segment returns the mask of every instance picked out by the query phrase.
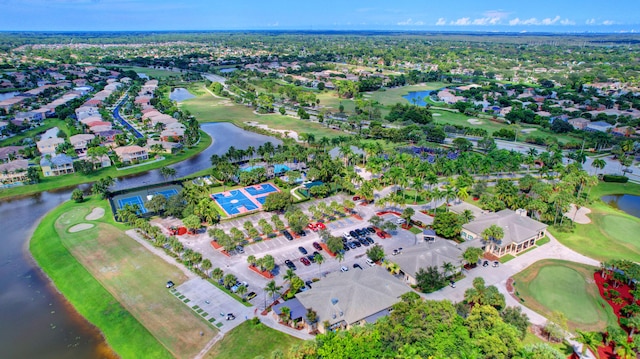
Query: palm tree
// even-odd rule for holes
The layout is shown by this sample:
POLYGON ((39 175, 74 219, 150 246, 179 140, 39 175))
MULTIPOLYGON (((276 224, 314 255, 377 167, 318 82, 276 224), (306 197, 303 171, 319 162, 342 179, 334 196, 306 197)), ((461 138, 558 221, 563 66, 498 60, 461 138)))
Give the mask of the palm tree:
POLYGON ((588 332, 579 330, 575 330, 578 335, 576 338, 577 341, 583 344, 582 353, 583 357, 586 353, 586 350, 589 349, 593 352, 597 359, 598 357, 599 359, 598 348, 602 343, 602 338, 600 333, 594 332, 588 332))
POLYGON ((416 205, 418 196, 424 192, 424 187, 425 181, 419 177, 415 177, 412 181, 412 188, 415 192, 414 203, 416 205))
POLYGON ((606 161, 600 158, 597 158, 596 160, 595 158, 591 164, 592 168, 593 166, 596 170, 595 176, 596 175, 597 177, 598 173, 598 170, 602 170, 606 165, 606 161))
POLYGON ((240 296, 240 297, 244 297, 244 296, 247 292, 247 287, 245 285, 241 285, 237 287, 236 294, 240 296))
POLYGON ((277 285, 274 279, 273 281, 268 282, 264 289, 266 293, 267 294, 271 296, 272 296, 273 301, 275 301, 275 295, 278 294, 282 287, 277 285))
POLYGON ((216 268, 212 270, 211 275, 212 279, 214 279, 217 283, 224 275, 224 274, 223 270, 219 268, 216 268))
POLYGON ((617 347, 615 351, 615 352, 619 357, 621 359, 635 359, 637 354, 634 347, 633 343, 627 342, 629 341, 624 340, 617 343, 617 347))
POLYGON ((319 271, 319 275, 320 273, 321 265, 322 265, 325 259, 324 256, 321 255, 323 254, 317 253, 314 255, 314 259, 315 261, 318 265, 319 271))
POLYGON ((211 269, 212 265, 211 261, 207 258, 202 261, 201 266, 202 270, 206 273, 205 274, 209 275, 208 272, 209 269, 211 269))
POLYGON ((465 209, 460 215, 460 217, 465 224, 471 222, 475 217, 472 211, 468 209, 465 209))
POLYGON ((291 282, 291 280, 297 276, 294 271, 294 270, 289 268, 283 277, 283 278, 285 281, 286 282, 291 282))
POLYGON ((451 273, 454 271, 455 267, 451 262, 445 262, 442 264, 442 268, 444 272, 445 277, 450 277, 447 275, 451 273))

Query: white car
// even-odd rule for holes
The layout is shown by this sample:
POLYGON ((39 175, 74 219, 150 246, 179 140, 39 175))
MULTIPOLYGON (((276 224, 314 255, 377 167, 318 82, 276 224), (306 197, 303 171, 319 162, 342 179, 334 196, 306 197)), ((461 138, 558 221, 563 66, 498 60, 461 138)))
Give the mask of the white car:
POLYGON ((374 266, 376 265, 374 261, 373 262, 370 258, 366 258, 366 260, 365 260, 368 265, 370 266, 374 266))
POLYGON ((348 268, 346 266, 342 266, 341 269, 342 272, 344 272, 348 271, 348 268))
POLYGON ((406 223, 406 220, 403 218, 400 218, 396 219, 396 224, 400 224, 399 225, 406 223))
POLYGON ((354 240, 353 239, 353 238, 350 234, 345 232, 344 234, 343 232, 343 237, 350 241, 354 240))

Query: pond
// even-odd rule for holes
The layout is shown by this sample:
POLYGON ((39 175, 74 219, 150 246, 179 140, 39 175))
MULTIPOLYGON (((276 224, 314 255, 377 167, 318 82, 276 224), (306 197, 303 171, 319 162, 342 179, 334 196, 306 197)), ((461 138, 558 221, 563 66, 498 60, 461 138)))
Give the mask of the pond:
POLYGON ((614 208, 619 209, 627 213, 636 217, 640 218, 640 196, 633 195, 627 194, 615 194, 601 197, 602 201, 614 208))
POLYGON ((412 104, 414 104, 414 100, 415 101, 415 105, 420 106, 426 106, 427 103, 424 100, 425 97, 429 97, 432 94, 438 92, 435 90, 426 90, 428 91, 423 91, 409 92, 408 94, 401 96, 404 98, 412 104))
POLYGON ((0 101, 1 101, 12 98, 19 94, 19 92, 8 92, 6 93, 0 93, 0 101))
POLYGON ((170 93, 169 98, 174 101, 179 102, 196 97, 187 90, 188 89, 182 88, 176 88, 170 93))

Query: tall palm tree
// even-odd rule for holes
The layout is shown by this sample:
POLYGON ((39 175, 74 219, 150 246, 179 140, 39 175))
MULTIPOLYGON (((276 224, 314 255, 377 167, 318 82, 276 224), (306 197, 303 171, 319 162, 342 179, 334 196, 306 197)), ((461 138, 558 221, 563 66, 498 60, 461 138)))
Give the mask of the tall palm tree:
POLYGON ((602 337, 600 333, 595 332, 591 332, 576 330, 577 335, 576 340, 583 344, 582 353, 583 357, 586 353, 587 349, 591 350, 596 357, 599 359, 598 348, 602 343, 602 337))
POLYGON ((273 301, 275 301, 275 295, 278 294, 282 287, 277 285, 274 279, 273 281, 268 282, 264 289, 266 293, 267 294, 271 296, 273 301))
POLYGON ((453 270, 454 272, 455 266, 450 262, 445 262, 442 264, 442 268, 444 272, 445 277, 449 277, 448 274, 452 274, 453 270))
POLYGON ((320 275, 321 266, 324 262, 325 260, 324 256, 321 255, 323 254, 317 253, 314 255, 314 259, 317 264, 318 264, 319 273, 320 275))
POLYGON ((596 170, 595 176, 596 175, 597 177, 598 173, 598 170, 602 170, 606 165, 606 161, 600 158, 597 158, 596 160, 595 158, 591 164, 592 168, 593 166, 596 170))
POLYGON ((424 186, 425 182, 422 178, 416 177, 414 177, 412 181, 412 188, 415 192, 414 203, 416 205, 418 196, 422 194, 424 191, 424 186))
POLYGON ((297 277, 293 269, 289 268, 283 277, 283 278, 285 281, 286 282, 291 282, 292 279, 296 277, 297 277))

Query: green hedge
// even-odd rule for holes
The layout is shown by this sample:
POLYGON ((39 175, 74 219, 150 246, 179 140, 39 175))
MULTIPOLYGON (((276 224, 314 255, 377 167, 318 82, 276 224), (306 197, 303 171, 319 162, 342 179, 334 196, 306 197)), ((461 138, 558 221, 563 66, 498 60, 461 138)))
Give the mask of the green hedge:
POLYGON ((603 177, 603 181, 606 182, 626 183, 628 182, 628 177, 620 175, 604 175, 603 177))

